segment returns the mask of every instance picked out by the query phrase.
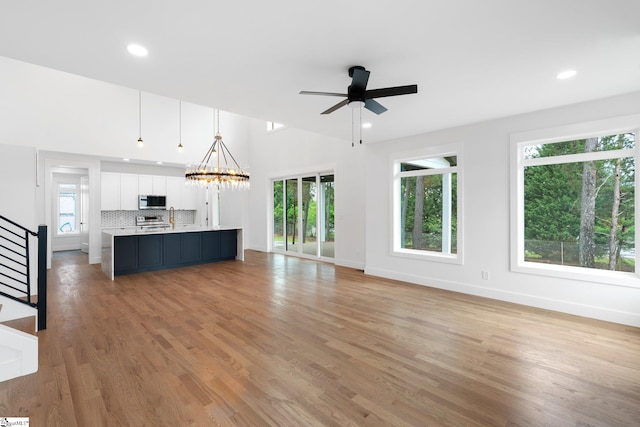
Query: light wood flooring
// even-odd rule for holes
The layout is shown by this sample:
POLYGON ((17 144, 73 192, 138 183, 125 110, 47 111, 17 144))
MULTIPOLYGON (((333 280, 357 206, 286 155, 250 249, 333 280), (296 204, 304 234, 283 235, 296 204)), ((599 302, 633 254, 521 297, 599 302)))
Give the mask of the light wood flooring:
POLYGON ((98 265, 87 266, 85 256, 55 257, 49 275, 49 329, 38 333, 40 346, 39 372, 0 384, 0 416, 28 416, 32 426, 450 426, 640 426, 640 333, 639 329, 367 276, 359 271, 297 258, 247 251, 245 262, 234 261, 106 279, 98 265))

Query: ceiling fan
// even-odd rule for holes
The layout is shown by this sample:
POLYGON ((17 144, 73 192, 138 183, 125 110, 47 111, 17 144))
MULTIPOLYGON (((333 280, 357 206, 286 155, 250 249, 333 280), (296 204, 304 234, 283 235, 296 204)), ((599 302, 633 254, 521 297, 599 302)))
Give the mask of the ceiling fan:
POLYGON ((417 93, 417 84, 410 85, 367 90, 367 83, 369 78, 370 72, 361 66, 351 66, 348 71, 349 75, 352 79, 351 85, 348 85, 347 94, 327 92, 301 91, 300 94, 311 95, 317 95, 347 97, 346 99, 333 106, 320 114, 329 114, 338 109, 355 101, 359 107, 363 103, 365 108, 376 114, 380 114, 388 110, 382 105, 373 99, 377 98, 417 93))

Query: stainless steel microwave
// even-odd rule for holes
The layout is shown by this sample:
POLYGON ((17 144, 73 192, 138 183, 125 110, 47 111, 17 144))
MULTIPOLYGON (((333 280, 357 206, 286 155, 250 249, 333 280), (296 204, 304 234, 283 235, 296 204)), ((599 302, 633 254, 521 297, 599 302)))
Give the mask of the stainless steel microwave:
POLYGON ((166 209, 166 196, 162 195, 139 195, 139 201, 138 205, 140 210, 149 209, 166 209))

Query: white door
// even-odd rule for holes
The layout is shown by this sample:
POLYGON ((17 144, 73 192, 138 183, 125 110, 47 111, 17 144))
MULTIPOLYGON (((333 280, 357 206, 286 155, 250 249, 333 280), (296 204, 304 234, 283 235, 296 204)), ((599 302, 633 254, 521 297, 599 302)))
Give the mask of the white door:
POLYGON ((88 176, 82 176, 80 179, 80 229, 81 251, 88 254, 89 250, 89 180, 88 176))

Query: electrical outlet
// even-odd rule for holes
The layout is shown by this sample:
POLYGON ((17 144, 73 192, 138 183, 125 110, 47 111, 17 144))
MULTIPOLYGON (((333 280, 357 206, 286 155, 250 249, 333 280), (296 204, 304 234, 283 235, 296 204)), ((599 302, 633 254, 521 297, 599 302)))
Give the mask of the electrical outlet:
POLYGON ((484 270, 482 272, 482 279, 485 280, 489 280, 489 272, 484 270))

